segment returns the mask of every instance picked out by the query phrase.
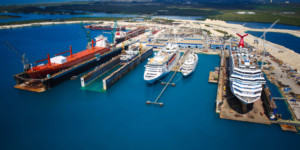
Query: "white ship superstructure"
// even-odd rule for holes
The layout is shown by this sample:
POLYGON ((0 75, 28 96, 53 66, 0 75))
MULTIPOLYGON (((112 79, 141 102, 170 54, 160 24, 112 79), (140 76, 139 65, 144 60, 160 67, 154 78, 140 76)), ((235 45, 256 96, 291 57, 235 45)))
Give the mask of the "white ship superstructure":
POLYGON ((229 66, 230 82, 230 87, 233 94, 241 101, 245 104, 249 104, 253 103, 258 100, 261 96, 262 88, 262 84, 265 84, 265 80, 261 71, 254 60, 254 54, 250 52, 248 48, 243 48, 245 47, 236 48, 235 46, 234 50, 230 50, 229 66))
POLYGON ((183 75, 184 76, 186 77, 192 73, 195 69, 197 65, 198 61, 198 55, 193 53, 189 53, 189 55, 188 55, 186 60, 183 64, 180 69, 183 75))
POLYGON ((178 44, 170 43, 168 43, 165 47, 158 52, 153 55, 155 55, 154 57, 149 59, 147 65, 145 66, 144 79, 146 81, 149 83, 152 83, 159 79, 165 75, 169 73, 176 64, 178 61, 180 57, 179 47, 178 44))
POLYGON ((134 45, 130 45, 128 48, 128 50, 127 50, 123 53, 121 54, 120 61, 121 63, 125 63, 131 60, 136 57, 139 53, 139 50, 137 45, 135 43, 134 45))

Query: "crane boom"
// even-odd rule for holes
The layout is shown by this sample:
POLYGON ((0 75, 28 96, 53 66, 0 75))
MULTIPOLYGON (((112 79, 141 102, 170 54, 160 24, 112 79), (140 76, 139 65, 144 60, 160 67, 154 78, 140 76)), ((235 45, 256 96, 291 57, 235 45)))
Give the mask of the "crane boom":
POLYGON ((25 55, 25 52, 22 56, 9 42, 5 41, 6 46, 7 44, 7 49, 10 50, 14 51, 15 54, 17 54, 17 56, 21 58, 21 61, 23 65, 24 69, 24 70, 28 70, 31 66, 28 62, 28 60, 25 55))
POLYGON ((87 39, 88 43, 91 42, 90 33, 89 29, 88 31, 87 31, 83 24, 83 22, 81 22, 81 26, 83 29, 87 39))
POLYGON ((269 33, 270 28, 271 30, 275 24, 280 21, 279 19, 275 21, 268 29, 264 31, 263 35, 262 35, 258 38, 261 38, 265 36, 268 31, 269 33))

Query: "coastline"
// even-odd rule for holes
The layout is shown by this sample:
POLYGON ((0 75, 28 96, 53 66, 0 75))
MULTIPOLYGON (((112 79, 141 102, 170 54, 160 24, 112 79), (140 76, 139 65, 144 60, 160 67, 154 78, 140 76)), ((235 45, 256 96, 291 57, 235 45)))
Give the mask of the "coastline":
MULTIPOLYGON (((205 21, 189 20, 173 19, 176 21, 190 24, 190 27, 197 28, 205 29, 209 31, 214 35, 219 36, 223 36, 223 34, 215 30, 217 29, 228 32, 227 33, 235 36, 237 32, 244 35, 246 31, 258 31, 263 32, 263 29, 254 29, 242 26, 243 25, 226 23, 225 21, 215 20, 206 19, 205 21), (208 24, 210 26, 204 26, 208 24)), ((285 47, 269 41, 266 41, 265 46, 266 51, 275 57, 281 60, 285 63, 290 65, 295 69, 300 70, 300 55, 292 50, 285 47)), ((87 21, 53 21, 34 23, 23 24, 13 25, 6 25, 0 26, 0 29, 8 29, 28 27, 37 26, 54 25, 67 24, 93 23, 98 23, 100 22, 111 23, 111 21, 99 20, 89 20, 87 21)), ((295 36, 300 37, 300 31, 295 30, 279 29, 270 29, 269 32, 275 32, 286 33, 291 34, 295 36)), ((244 40, 248 43, 252 43, 257 37, 251 35, 247 35, 249 36, 244 40)), ((263 42, 259 42, 259 44, 253 45, 257 50, 262 51, 263 49, 263 42)), ((129 24, 131 23, 119 21, 119 24, 129 24)), ((136 24, 151 24, 149 23, 141 22, 136 24)))
MULTIPOLYGON (((201 22, 201 27, 202 29, 206 29, 208 30, 215 35, 219 36, 223 36, 224 35, 219 32, 215 31, 215 29, 219 29, 220 30, 225 31, 229 34, 236 36, 236 33, 245 34, 246 31, 261 31, 264 29, 253 29, 245 27, 241 25, 235 24, 231 24, 227 23, 224 21, 214 20, 210 20, 208 19, 204 21, 199 21, 200 24, 201 22), (207 24, 211 26, 209 27, 205 26, 205 24, 207 24)), ((300 70, 300 62, 299 57, 300 59, 300 54, 299 54, 292 50, 285 47, 269 41, 266 41, 265 46, 266 51, 268 52, 275 57, 283 61, 284 63, 289 65, 295 69, 300 70)), ((249 34, 245 40, 245 42, 249 43, 253 46, 259 51, 263 52, 263 43, 262 41, 257 44, 252 44, 254 40, 258 38, 249 34)), ((277 32, 288 33, 298 37, 300 37, 300 31, 281 29, 272 29, 268 32, 277 32)))
POLYGON ((93 20, 91 21, 51 21, 45 22, 29 23, 25 24, 9 25, 4 25, 0 26, 0 29, 11 29, 16 28, 31 27, 38 26, 53 25, 68 24, 80 24, 81 22, 84 23, 98 23, 103 21, 99 20, 93 20))

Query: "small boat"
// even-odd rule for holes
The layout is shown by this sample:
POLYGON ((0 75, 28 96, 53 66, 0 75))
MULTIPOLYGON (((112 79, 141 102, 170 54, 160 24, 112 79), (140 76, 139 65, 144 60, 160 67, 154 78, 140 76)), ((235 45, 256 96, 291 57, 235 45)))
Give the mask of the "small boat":
POLYGON ((195 69, 197 65, 198 61, 198 55, 193 53, 191 53, 186 57, 188 57, 183 64, 180 69, 184 77, 186 77, 192 73, 195 69))
POLYGON ((72 75, 71 80, 75 80, 78 79, 78 76, 73 76, 72 75))

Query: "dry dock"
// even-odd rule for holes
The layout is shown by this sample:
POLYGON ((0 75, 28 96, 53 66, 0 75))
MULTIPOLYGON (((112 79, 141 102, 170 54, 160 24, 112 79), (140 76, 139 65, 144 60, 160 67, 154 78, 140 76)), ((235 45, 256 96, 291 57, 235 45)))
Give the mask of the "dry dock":
POLYGON ((152 54, 153 54, 153 48, 145 47, 147 48, 142 49, 141 54, 140 54, 128 62, 126 63, 121 67, 117 70, 113 72, 113 73, 109 75, 105 78, 103 80, 103 90, 107 90, 110 87, 125 75, 130 71, 133 69, 147 58, 152 54))
POLYGON ((117 49, 115 49, 105 53, 104 54, 99 57, 101 57, 100 59, 96 57, 90 59, 64 70, 61 71, 52 75, 53 76, 43 78, 41 79, 31 79, 26 72, 21 73, 13 76, 17 82, 17 85, 14 86, 15 88, 34 92, 43 92, 56 85, 62 82, 80 74, 87 70, 91 69, 97 65, 101 64, 109 60, 110 58, 120 54, 121 50, 121 48, 117 49))
POLYGON ((226 53, 222 52, 221 57, 218 84, 216 103, 216 113, 219 113, 220 118, 238 121, 252 122, 253 123, 267 124, 269 125, 273 123, 275 124, 279 124, 282 130, 286 131, 297 132, 296 126, 300 127, 300 121, 286 120, 281 119, 273 120, 269 119, 275 114, 277 107, 266 84, 264 87, 263 85, 263 90, 261 98, 257 101, 252 104, 244 105, 232 94, 228 82, 228 76, 227 72, 228 70, 227 63, 226 58, 227 60, 226 53))

